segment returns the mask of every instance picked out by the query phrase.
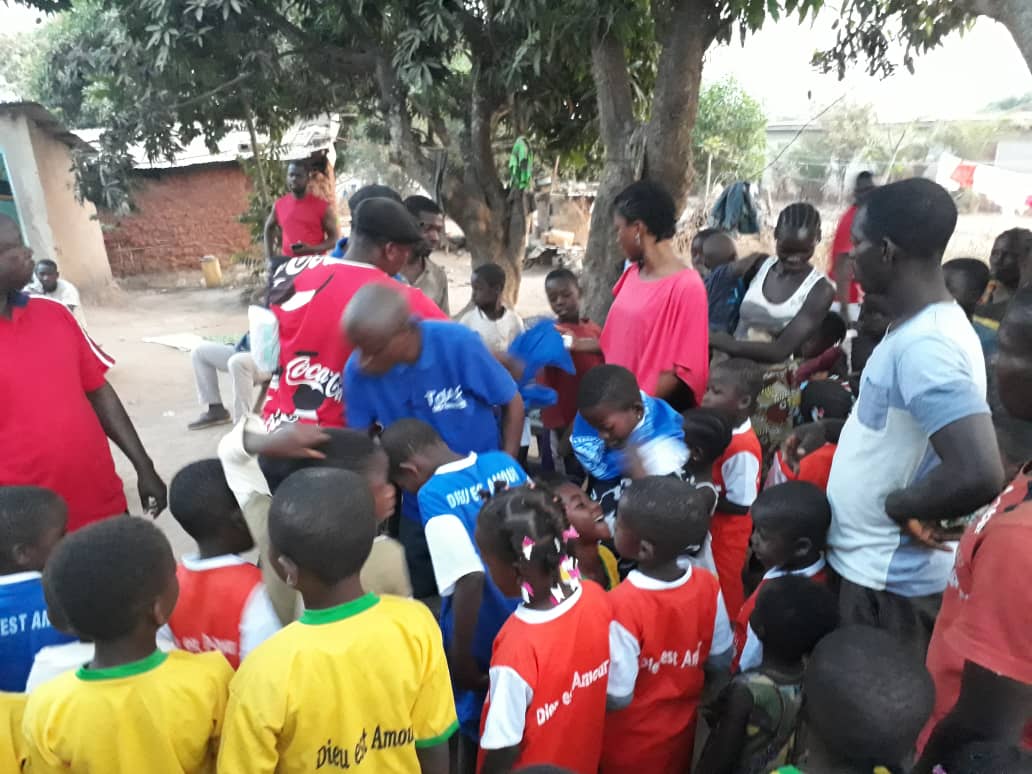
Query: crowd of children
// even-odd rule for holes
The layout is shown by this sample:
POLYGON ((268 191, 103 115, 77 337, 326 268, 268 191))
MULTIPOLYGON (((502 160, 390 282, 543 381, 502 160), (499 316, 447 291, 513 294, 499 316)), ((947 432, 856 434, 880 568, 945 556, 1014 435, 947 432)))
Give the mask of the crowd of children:
MULTIPOLYGON (((800 394, 792 433, 778 448, 764 448, 753 426, 765 368, 744 357, 714 358, 697 406, 681 412, 643 390, 631 369, 604 362, 599 326, 582 315, 578 278, 566 268, 548 273, 544 287, 572 368, 548 367, 538 377, 558 398, 540 417, 537 468, 520 461, 529 429, 507 351, 526 325, 504 302, 505 271, 491 263, 474 271, 472 304, 456 323, 416 320, 404 298, 380 281, 356 290, 343 313, 341 333, 355 349, 342 373, 348 429, 288 423, 270 433, 257 418, 245 418, 220 442, 218 458, 189 463, 172 479, 168 506, 198 550, 176 562, 165 535, 143 518, 113 517, 66 535, 67 513, 61 497, 36 487, 0 487, 0 772, 297 774, 324 770, 503 774, 511 771, 622 774, 904 774, 918 757, 916 743, 937 702, 933 681, 913 646, 887 631, 843 622, 825 549, 834 514, 825 492, 844 421, 850 417, 863 365, 889 325, 877 299, 864 300, 855 332, 831 312, 797 351, 791 381, 800 394)), ((978 322, 976 305, 991 281, 984 264, 961 259, 944 265, 946 283, 979 331, 990 368, 998 339, 1013 363, 1031 359, 1032 299, 1017 289, 1003 327, 978 322)), ((692 260, 705 277, 713 331, 734 331, 744 288, 729 235, 707 229, 692 242, 692 260)), ((1032 772, 1015 738, 987 737, 959 747, 941 743, 941 730, 917 770, 945 774, 1032 772)), ((1002 371, 1004 393, 1032 385, 1032 366, 1002 371)), ((1029 719, 1028 685, 994 713, 1029 719)))

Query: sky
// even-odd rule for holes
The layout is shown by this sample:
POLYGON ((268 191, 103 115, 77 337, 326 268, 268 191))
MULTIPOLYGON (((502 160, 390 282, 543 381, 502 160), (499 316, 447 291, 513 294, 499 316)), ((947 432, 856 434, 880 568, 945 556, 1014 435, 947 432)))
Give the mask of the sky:
MULTIPOLYGON (((784 19, 747 38, 744 47, 737 36, 729 45, 714 47, 708 54, 703 76, 706 83, 731 75, 763 104, 771 122, 807 120, 845 93, 845 101, 873 104, 881 121, 907 121, 918 118, 943 119, 970 116, 992 101, 1032 91, 1032 76, 1011 36, 1003 26, 982 17, 966 35, 953 34, 940 47, 916 59, 916 73, 912 75, 902 68, 885 81, 867 76, 858 67, 841 83, 835 75, 821 75, 808 64, 815 48, 832 43, 831 14, 826 13, 811 24, 800 25, 793 19, 784 19)), ((33 29, 40 14, 24 7, 0 2, 0 31, 17 32, 33 29)))

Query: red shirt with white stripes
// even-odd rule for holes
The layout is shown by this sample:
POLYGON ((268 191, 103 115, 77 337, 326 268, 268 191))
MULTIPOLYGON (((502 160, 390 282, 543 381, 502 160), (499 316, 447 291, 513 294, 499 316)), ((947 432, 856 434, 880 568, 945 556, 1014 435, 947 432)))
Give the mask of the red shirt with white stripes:
POLYGON ((121 481, 117 475, 106 435, 87 395, 104 386, 106 371, 115 363, 88 336, 63 304, 50 298, 16 295, 8 317, 0 314, 0 360, 6 364, 4 376, 0 381, 0 449, 0 485, 35 485, 55 491, 67 502, 69 532, 104 518, 126 512, 127 504, 121 481))

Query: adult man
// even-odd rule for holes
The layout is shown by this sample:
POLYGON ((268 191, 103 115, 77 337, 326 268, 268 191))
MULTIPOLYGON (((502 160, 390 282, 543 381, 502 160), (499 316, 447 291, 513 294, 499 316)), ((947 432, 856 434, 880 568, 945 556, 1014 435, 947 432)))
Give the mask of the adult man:
POLYGON ((167 493, 118 397, 103 375, 113 362, 95 346, 63 305, 44 297, 30 297, 21 292, 33 274, 32 251, 22 245, 18 227, 10 217, 0 216, 0 357, 8 365, 0 389, 5 406, 0 414, 0 444, 6 450, 0 457, 0 485, 37 485, 53 490, 67 501, 69 531, 128 510, 121 480, 117 477, 107 438, 113 440, 131 461, 138 475, 138 489, 142 505, 155 515, 165 508, 167 493))
POLYGON ((337 240, 338 230, 334 208, 326 201, 307 192, 309 170, 303 161, 293 161, 288 165, 287 182, 289 193, 277 199, 266 221, 264 232, 266 258, 270 265, 270 274, 287 259, 292 257, 324 254, 333 247, 337 240), (276 250, 276 235, 279 231, 279 251, 276 250))
POLYGON ((260 371, 246 345, 246 340, 242 340, 236 346, 214 342, 203 342, 194 349, 191 356, 195 382, 199 400, 204 410, 200 417, 188 425, 188 429, 196 430, 236 421, 251 411, 255 386, 269 380, 270 375, 260 371), (223 406, 218 379, 218 372, 229 373, 233 389, 232 414, 223 406))
POLYGON ((416 195, 405 198, 404 205, 418 222, 423 233, 424 241, 414 252, 412 258, 402 269, 401 273, 409 284, 420 289, 447 314, 449 314, 448 279, 444 269, 430 260, 430 256, 433 250, 439 249, 444 232, 444 216, 439 206, 433 200, 423 196, 416 195))
POLYGON ((34 281, 26 288, 31 295, 40 295, 58 301, 66 306, 85 329, 85 321, 82 313, 80 296, 76 287, 71 282, 61 279, 56 262, 50 259, 41 259, 36 262, 34 281))
POLYGON ((391 279, 409 259, 416 245, 422 241, 422 233, 410 215, 400 203, 384 198, 371 198, 361 203, 354 214, 351 233, 344 259, 322 256, 293 258, 282 266, 275 276, 270 296, 270 308, 277 320, 279 341, 279 374, 273 378, 263 415, 270 431, 285 421, 298 421, 329 426, 344 426, 344 411, 341 375, 353 345, 339 333, 339 322, 345 308, 358 289, 369 283, 390 284, 405 296, 413 314, 430 319, 448 319, 420 290, 405 286, 391 279))
MULTIPOLYGON (((362 430, 377 425, 386 428, 401 418, 419 418, 435 428, 452 451, 464 455, 502 449, 515 458, 520 448, 524 417, 524 403, 511 376, 482 342, 478 334, 452 322, 413 321, 404 297, 397 291, 403 286, 375 285, 361 289, 348 304, 341 331, 356 347, 344 371, 344 391, 347 396, 347 426, 362 430)), ((398 537, 405 546, 415 596, 428 597, 436 593, 416 498, 404 497, 398 537)))
POLYGON ((858 319, 860 303, 862 299, 860 284, 855 277, 854 267, 850 255, 852 250, 851 229, 857 210, 866 200, 875 187, 872 172, 864 171, 856 176, 853 193, 853 203, 842 216, 837 226, 831 252, 831 258, 828 270, 828 277, 836 285, 836 303, 831 309, 839 312, 848 325, 858 319))
MULTIPOLYGON (((1027 578, 1028 557, 1032 551, 1032 461, 1024 466, 993 506, 970 525, 963 536, 928 651, 927 666, 935 683, 936 700, 933 713, 917 745, 924 752, 914 772, 929 773, 937 763, 947 764, 951 753, 974 741, 1018 745, 1023 726, 1025 747, 1032 741, 1032 617, 1032 589, 1027 578)), ((1032 419, 1032 288, 1017 291, 999 328, 999 347, 996 370, 1000 400, 1018 423, 1032 419)), ((1032 460, 1032 446, 1026 442, 1023 450, 1026 460, 1032 460)))
POLYGON ((1024 267, 1026 274, 1032 265, 1032 231, 1022 228, 1015 228, 1000 233, 994 242, 990 256, 991 284, 988 302, 975 309, 975 320, 994 328, 998 325, 1006 311, 1011 298, 1022 283, 1022 272, 1024 267))
POLYGON ((940 260, 956 225, 957 210, 947 191, 926 179, 909 179, 876 189, 859 209, 852 227, 853 259, 865 294, 883 297, 892 325, 864 368, 858 402, 842 432, 827 487, 834 517, 828 539, 830 564, 841 577, 840 608, 844 622, 867 624, 889 629, 924 653, 952 564, 953 550, 936 542, 932 529, 941 521, 965 516, 991 500, 1001 489, 1003 472, 986 398, 986 374, 980 344, 962 309, 952 300, 943 278, 940 260))

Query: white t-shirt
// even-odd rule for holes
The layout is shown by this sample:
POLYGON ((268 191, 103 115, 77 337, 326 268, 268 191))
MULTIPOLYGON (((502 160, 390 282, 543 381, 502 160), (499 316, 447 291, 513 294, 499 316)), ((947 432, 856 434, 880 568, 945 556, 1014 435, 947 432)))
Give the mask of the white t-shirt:
POLYGON ((888 333, 875 349, 864 370, 858 400, 842 432, 831 469, 827 492, 834 515, 828 537, 828 561, 836 572, 851 582, 875 590, 884 590, 907 597, 942 593, 953 566, 954 552, 929 549, 911 540, 885 512, 885 497, 920 480, 940 463, 929 439, 942 428, 968 416, 990 413, 986 400, 986 366, 977 336, 961 308, 952 301, 932 305, 888 333))
POLYGON ((525 331, 525 326, 522 319, 510 309, 505 308, 502 316, 497 320, 490 320, 478 307, 474 307, 459 318, 458 322, 479 334, 487 347, 493 352, 505 352, 516 337, 525 331))
POLYGON ((37 278, 28 287, 28 292, 33 295, 43 296, 63 303, 73 314, 82 327, 85 328, 85 322, 82 310, 79 292, 73 284, 63 279, 58 278, 55 290, 50 293, 45 293, 37 278))

